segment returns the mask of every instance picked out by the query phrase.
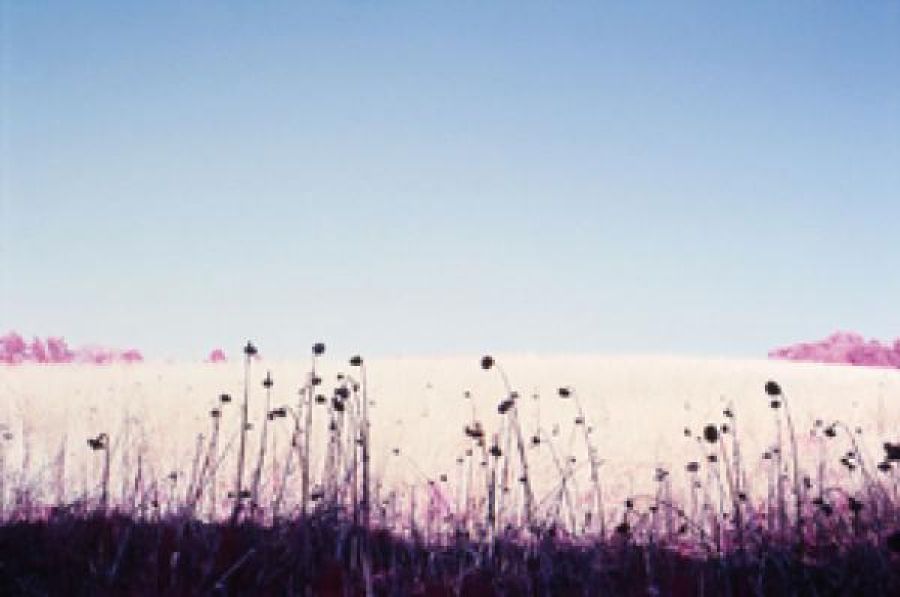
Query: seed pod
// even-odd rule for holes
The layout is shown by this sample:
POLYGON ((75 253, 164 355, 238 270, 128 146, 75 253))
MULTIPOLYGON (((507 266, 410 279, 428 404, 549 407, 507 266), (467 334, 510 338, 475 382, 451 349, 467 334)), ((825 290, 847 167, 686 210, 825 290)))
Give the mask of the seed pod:
POLYGON ((883 445, 886 455, 885 460, 889 462, 895 462, 900 461, 900 444, 892 444, 886 441, 883 445))

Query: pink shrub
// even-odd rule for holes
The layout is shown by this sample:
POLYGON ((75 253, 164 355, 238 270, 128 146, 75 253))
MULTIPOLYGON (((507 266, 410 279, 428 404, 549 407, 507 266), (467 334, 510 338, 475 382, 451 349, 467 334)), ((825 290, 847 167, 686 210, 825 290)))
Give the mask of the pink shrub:
POLYGON ((883 344, 876 340, 867 340, 859 333, 838 331, 821 341, 801 343, 772 350, 769 354, 769 358, 813 362, 847 364, 862 366, 889 367, 900 368, 900 338, 892 344, 883 344))
POLYGON ((223 349, 217 348, 212 350, 207 358, 207 362, 212 363, 223 363, 227 361, 226 355, 223 349))
POLYGON ((122 352, 119 356, 119 360, 129 363, 143 362, 143 355, 136 349, 129 349, 122 352))
POLYGON ((72 361, 74 357, 74 353, 68 348, 67 344, 63 338, 48 337, 46 342, 48 354, 51 363, 68 363, 72 361))
POLYGON ((35 336, 30 347, 31 358, 34 362, 43 363, 48 363, 48 352, 45 343, 39 338, 35 336))
POLYGON ((17 364, 23 362, 26 356, 27 345, 22 337, 14 332, 10 332, 5 336, 0 337, 0 362, 11 364, 17 364))
POLYGON ((50 337, 43 339, 36 337, 28 344, 22 336, 14 332, 10 332, 4 336, 0 336, 0 363, 15 365, 25 363, 53 364, 72 363, 107 364, 117 362, 132 363, 143 361, 143 355, 137 349, 129 349, 124 351, 92 346, 84 347, 73 350, 69 348, 65 340, 60 337, 50 337))

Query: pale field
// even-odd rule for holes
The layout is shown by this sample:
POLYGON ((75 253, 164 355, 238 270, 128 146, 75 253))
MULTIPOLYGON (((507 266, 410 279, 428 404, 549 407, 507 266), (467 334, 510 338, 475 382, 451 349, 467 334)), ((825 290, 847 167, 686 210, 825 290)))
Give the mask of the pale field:
MULTIPOLYGON (((721 411, 729 406, 733 409, 747 478, 747 490, 757 500, 767 492, 767 475, 760 455, 775 442, 777 415, 763 389, 766 380, 777 380, 783 388, 794 419, 802 459, 811 474, 824 456, 831 484, 851 486, 861 473, 849 474, 836 462, 851 445, 845 434, 829 441, 810 436, 814 420, 840 421, 863 432, 858 436, 871 471, 891 481, 873 468, 882 456, 882 442, 900 440, 900 371, 761 360, 700 359, 660 357, 551 356, 497 356, 519 398, 519 417, 529 438, 540 425, 548 439, 527 451, 538 502, 558 504, 560 475, 551 455, 551 443, 561 460, 575 455, 577 473, 568 487, 585 501, 591 488, 584 439, 573 424, 577 413, 573 401, 558 398, 557 387, 568 386, 578 391, 601 462, 600 475, 610 520, 626 496, 655 491, 654 470, 659 467, 671 472, 674 496, 684 498, 685 464, 719 448, 683 435, 686 426, 697 436, 705 424, 727 422, 721 411)), ((86 439, 104 431, 111 436, 111 502, 124 501, 133 483, 137 454, 142 451, 146 478, 164 479, 172 470, 189 477, 199 435, 209 437, 211 411, 223 391, 236 399, 224 408, 222 446, 235 436, 244 373, 241 361, 222 364, 145 364, 104 366, 34 365, 0 368, 0 422, 13 436, 3 443, 5 502, 10 504, 14 488, 30 487, 31 499, 48 505, 59 499, 74 500, 84 493, 95 496, 99 478, 99 457, 87 447, 86 439), (66 477, 61 497, 59 475, 66 477), (65 465, 59 464, 64 445, 65 465)), ((409 488, 435 481, 450 510, 461 508, 469 478, 483 495, 480 459, 463 457, 472 443, 462 431, 475 413, 489 436, 500 429, 504 418, 496 410, 506 391, 497 370, 483 371, 478 356, 467 358, 370 360, 366 364, 370 405, 373 472, 381 497, 393 490, 407 502, 409 488)), ((250 411, 255 426, 250 436, 248 467, 256 463, 256 438, 266 401, 260 382, 268 370, 274 379, 272 406, 296 406, 299 388, 308 374, 309 362, 272 362, 263 359, 252 364, 250 411)), ((266 462, 266 471, 280 470, 292 427, 290 417, 272 422, 277 458, 266 462)), ((320 391, 330 397, 338 369, 358 376, 358 371, 326 356, 319 366, 324 381, 320 391)), ((232 443, 219 472, 220 513, 228 512, 225 494, 232 484, 234 449, 232 443)), ((314 460, 320 470, 325 442, 325 406, 315 409, 314 460)), ((299 474, 289 476, 286 503, 296 503, 299 474)), ((163 491, 184 492, 182 487, 161 480, 163 491)))

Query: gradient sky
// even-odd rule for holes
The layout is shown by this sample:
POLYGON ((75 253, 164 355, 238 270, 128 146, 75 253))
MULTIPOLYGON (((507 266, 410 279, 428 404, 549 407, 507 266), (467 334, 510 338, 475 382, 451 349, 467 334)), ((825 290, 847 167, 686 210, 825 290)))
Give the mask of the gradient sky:
POLYGON ((0 2, 3 6, 0 165, 0 329, 67 336, 71 342, 137 346, 149 355, 200 358, 214 346, 238 347, 247 336, 256 339, 264 354, 305 354, 311 341, 323 339, 337 351, 372 354, 479 353, 483 351, 647 353, 762 356, 774 345, 820 337, 840 327, 890 339, 900 334, 900 2, 387 2, 0 2))

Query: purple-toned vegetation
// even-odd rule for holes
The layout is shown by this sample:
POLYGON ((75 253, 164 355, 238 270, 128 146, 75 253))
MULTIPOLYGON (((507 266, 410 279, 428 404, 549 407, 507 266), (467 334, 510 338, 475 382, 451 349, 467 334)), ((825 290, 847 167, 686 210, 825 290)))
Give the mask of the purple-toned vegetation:
POLYGON ((101 365, 121 362, 132 363, 144 361, 141 352, 135 349, 120 350, 94 346, 85 346, 71 349, 63 337, 48 337, 44 339, 35 336, 30 342, 20 335, 12 331, 0 337, 0 364, 13 365, 28 363, 51 364, 59 364, 76 363, 101 365))
POLYGON ((209 354, 207 358, 207 362, 212 363, 224 363, 228 360, 225 351, 221 348, 214 348, 209 354))
POLYGON ((797 344, 772 350, 769 354, 770 358, 823 363, 846 364, 864 366, 900 368, 900 337, 891 344, 883 344, 877 340, 867 340, 859 333, 839 331, 820 341, 797 344))
MULTIPOLYGON (((326 382, 318 367, 326 346, 316 343, 295 404, 272 405, 273 376, 253 368, 259 351, 251 341, 243 348, 243 396, 219 395, 209 413, 209 435, 199 437, 189 475, 155 471, 138 456, 121 483, 111 483, 110 468, 128 450, 102 429, 85 440, 97 463, 79 499, 48 504, 8 469, 3 443, 13 439, 7 431, 0 447, 0 594, 151 595, 698 595, 900 595, 900 445, 886 441, 876 457, 859 448, 858 431, 839 421, 818 421, 809 429, 796 429, 789 396, 775 380, 760 385, 759 398, 772 412, 771 443, 763 455, 741 451, 740 413, 732 404, 697 429, 684 428, 684 440, 696 447, 696 458, 684 463, 685 482, 660 467, 652 471, 656 490, 630 496, 621 503, 608 503, 600 454, 576 388, 562 384, 549 400, 574 414, 566 448, 557 433, 520 418, 520 396, 498 360, 488 355, 479 361, 485 375, 498 375, 505 391, 495 405, 502 424, 492 430, 476 410, 458 433, 464 447, 455 463, 462 483, 453 489, 446 473, 406 488, 386 487, 369 465, 371 433, 364 358, 353 356, 347 370, 326 382), (536 493, 529 462, 542 450, 552 454, 559 475, 550 494, 536 493), (314 427, 325 429, 322 462, 314 462, 310 443, 314 427), (223 420, 238 422, 237 440, 219 441, 223 420), (820 464, 805 470, 799 451, 813 445, 820 464), (590 473, 590 484, 577 489, 574 476, 581 465, 590 473), (839 454, 839 478, 823 474, 826 463, 839 454), (582 442, 588 462, 579 464, 571 448, 582 442), (248 424, 248 410, 265 413, 260 426, 248 424), (220 466, 228 453, 235 456, 231 471, 220 466), (762 480, 749 477, 750 469, 762 470, 762 480)), ((41 495, 68 495, 51 486, 41 495)), ((56 467, 66 466, 63 452, 56 467)))

